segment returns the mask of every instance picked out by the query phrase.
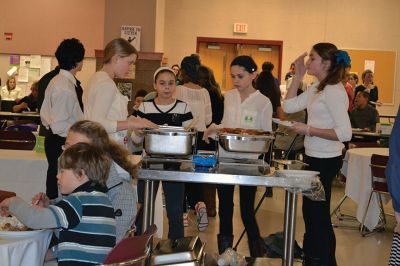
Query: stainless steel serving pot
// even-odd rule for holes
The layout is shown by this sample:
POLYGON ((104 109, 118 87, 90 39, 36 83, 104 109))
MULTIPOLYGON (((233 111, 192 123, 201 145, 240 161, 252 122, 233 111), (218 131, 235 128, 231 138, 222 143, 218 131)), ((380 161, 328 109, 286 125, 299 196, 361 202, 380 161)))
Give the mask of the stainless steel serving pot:
POLYGON ((144 135, 145 133, 144 146, 147 155, 152 156, 154 155, 159 156, 169 156, 173 157, 180 156, 187 156, 193 154, 193 148, 194 138, 197 132, 180 127, 161 126, 157 129, 149 129, 143 130, 144 135))
POLYGON ((268 152, 271 143, 275 138, 271 135, 249 135, 239 134, 223 133, 219 133, 218 136, 218 140, 221 147, 225 150, 229 152, 233 152, 256 153, 263 153, 268 152))

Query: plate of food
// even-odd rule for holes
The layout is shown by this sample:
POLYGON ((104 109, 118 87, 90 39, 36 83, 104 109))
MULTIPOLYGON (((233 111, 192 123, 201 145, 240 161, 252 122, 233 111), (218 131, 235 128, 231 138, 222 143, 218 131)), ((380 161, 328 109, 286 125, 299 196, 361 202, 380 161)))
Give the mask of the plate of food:
POLYGON ((33 236, 39 233, 44 230, 33 230, 29 228, 23 224, 15 217, 0 217, 0 237, 28 237, 33 236))
POLYGON ((281 120, 277 118, 272 118, 272 121, 277 124, 289 127, 293 126, 294 121, 293 123, 293 121, 281 120))

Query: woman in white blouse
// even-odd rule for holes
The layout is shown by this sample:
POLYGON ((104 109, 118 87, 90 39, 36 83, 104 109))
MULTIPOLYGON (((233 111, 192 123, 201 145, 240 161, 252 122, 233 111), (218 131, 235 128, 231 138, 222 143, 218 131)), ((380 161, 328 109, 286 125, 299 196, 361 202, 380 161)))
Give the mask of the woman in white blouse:
POLYGON ((303 216, 305 224, 305 231, 303 245, 305 256, 305 265, 317 265, 336 266, 335 252, 336 241, 330 218, 330 209, 331 187, 332 181, 340 169, 342 162, 342 150, 344 146, 341 142, 350 141, 352 134, 349 117, 347 113, 348 104, 348 98, 342 82, 345 76, 345 68, 349 66, 350 60, 347 52, 338 50, 336 46, 330 43, 318 43, 311 49, 308 60, 304 63, 307 53, 303 54, 295 60, 296 71, 284 102, 284 110, 288 113, 297 112, 306 108, 308 113, 308 119, 307 124, 295 122, 292 128, 297 134, 305 135, 304 145, 305 149, 305 162, 309 165, 308 170, 320 171, 320 178, 325 191, 326 201, 313 201, 303 196, 303 216), (306 72, 314 77, 318 80, 306 91, 297 97, 297 90, 306 72))
MULTIPOLYGON (((210 133, 220 128, 238 128, 271 131, 272 127, 272 120, 273 108, 270 100, 253 87, 252 83, 257 76, 257 65, 251 57, 243 55, 237 57, 232 61, 230 70, 234 88, 225 93, 224 98, 224 114, 220 125, 212 124, 205 132, 204 137, 206 141, 210 133)), ((255 196, 257 188, 253 186, 240 186, 240 214, 247 233, 250 255, 252 257, 263 257, 264 253, 263 245, 255 215, 254 208, 255 196)), ((217 237, 219 253, 223 253, 226 249, 232 247, 233 241, 233 221, 232 223, 234 205, 233 201, 234 193, 234 185, 218 185, 219 209, 219 216, 220 220, 219 233, 217 237)), ((257 159, 260 154, 249 154, 224 151, 222 147, 219 148, 220 157, 257 159)))
POLYGON ((16 81, 15 77, 12 77, 7 80, 6 85, 1 88, 1 100, 7 100, 14 101, 17 99, 21 99, 22 97, 22 90, 21 88, 16 86, 16 81))
POLYGON ((130 66, 134 64, 137 58, 138 54, 135 48, 127 41, 121 38, 117 38, 108 43, 104 50, 104 64, 101 70, 95 73, 90 80, 88 88, 84 92, 83 96, 84 106, 84 114, 86 119, 98 122, 103 125, 112 139, 126 147, 128 139, 127 132, 128 129, 137 129, 146 127, 151 128, 156 128, 157 126, 148 120, 131 116, 128 119, 128 112, 127 108, 128 102, 128 98, 119 91, 113 79, 116 78, 125 78, 129 71, 130 66))

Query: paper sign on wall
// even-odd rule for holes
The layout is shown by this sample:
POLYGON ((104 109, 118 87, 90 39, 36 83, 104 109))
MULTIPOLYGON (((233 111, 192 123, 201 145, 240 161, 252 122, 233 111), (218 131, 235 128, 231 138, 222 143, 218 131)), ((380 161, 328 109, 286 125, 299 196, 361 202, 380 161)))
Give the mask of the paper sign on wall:
POLYGON ((25 67, 20 67, 18 73, 18 82, 28 82, 29 80, 29 68, 24 66, 25 67))
POLYGON ((51 57, 41 57, 41 61, 40 74, 41 77, 47 73, 50 72, 51 68, 51 57))
POLYGON ((364 70, 367 70, 368 69, 372 71, 372 72, 376 72, 374 71, 375 65, 375 60, 365 60, 364 65, 364 70))
POLYGON ((41 55, 31 55, 30 58, 30 68, 36 68, 40 69, 41 65, 41 55))
POLYGON ((129 42, 139 51, 140 51, 140 42, 141 30, 141 26, 134 26, 125 25, 121 26, 121 38, 123 38, 127 40, 129 42))

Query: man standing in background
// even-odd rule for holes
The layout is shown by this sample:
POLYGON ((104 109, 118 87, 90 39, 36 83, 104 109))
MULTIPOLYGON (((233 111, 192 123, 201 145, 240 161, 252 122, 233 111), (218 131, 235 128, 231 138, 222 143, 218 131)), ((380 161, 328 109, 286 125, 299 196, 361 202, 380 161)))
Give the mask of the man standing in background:
POLYGON ((80 87, 75 77, 78 71, 82 69, 83 62, 85 51, 84 47, 79 40, 73 38, 62 41, 55 54, 60 68, 59 72, 49 83, 45 91, 44 99, 40 111, 41 121, 43 125, 49 132, 45 139, 45 151, 48 163, 47 177, 46 182, 46 194, 52 200, 58 197, 57 175, 58 167, 58 159, 62 152, 62 147, 64 144, 67 133, 71 125, 83 118, 83 105, 79 94, 76 89, 80 87))

